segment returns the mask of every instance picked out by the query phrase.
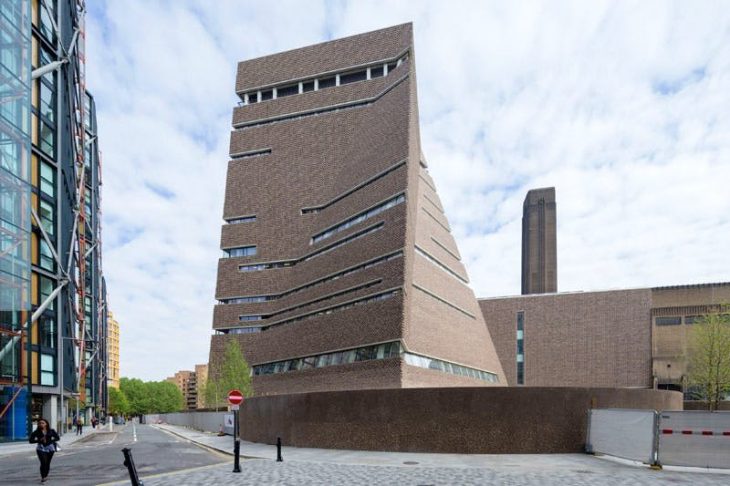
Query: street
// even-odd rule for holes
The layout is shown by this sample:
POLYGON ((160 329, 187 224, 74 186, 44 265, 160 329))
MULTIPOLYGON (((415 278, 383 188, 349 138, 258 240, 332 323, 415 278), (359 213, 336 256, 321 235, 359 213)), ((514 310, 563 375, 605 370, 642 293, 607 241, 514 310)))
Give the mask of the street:
MULTIPOLYGON (((131 448, 139 476, 145 476, 232 461, 229 457, 214 453, 164 432, 145 425, 134 425, 130 423, 125 426, 115 426, 114 431, 97 433, 66 448, 63 444, 63 437, 60 443, 62 450, 54 454, 48 484, 74 486, 91 485, 128 479, 127 469, 123 465, 124 458, 121 449, 127 447, 131 448)), ((39 464, 34 445, 29 444, 27 453, 19 453, 0 458, 0 485, 19 485, 38 484, 40 479, 39 464)))

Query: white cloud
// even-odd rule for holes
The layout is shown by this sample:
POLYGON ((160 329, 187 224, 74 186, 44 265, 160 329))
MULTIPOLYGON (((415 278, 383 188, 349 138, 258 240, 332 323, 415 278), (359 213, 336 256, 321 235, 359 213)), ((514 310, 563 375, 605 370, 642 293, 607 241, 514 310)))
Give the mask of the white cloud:
POLYGON ((241 60, 412 20, 415 28, 423 148, 478 296, 519 293, 521 203, 528 188, 556 185, 558 202, 559 288, 566 290, 648 286, 728 280, 730 236, 730 114, 730 11, 719 2, 500 2, 466 1, 215 2, 169 1, 154 2, 110 0, 94 6, 87 19, 88 86, 96 97, 104 164, 104 265, 113 309, 122 324, 122 374, 158 379, 207 360, 220 229, 236 62, 241 60))

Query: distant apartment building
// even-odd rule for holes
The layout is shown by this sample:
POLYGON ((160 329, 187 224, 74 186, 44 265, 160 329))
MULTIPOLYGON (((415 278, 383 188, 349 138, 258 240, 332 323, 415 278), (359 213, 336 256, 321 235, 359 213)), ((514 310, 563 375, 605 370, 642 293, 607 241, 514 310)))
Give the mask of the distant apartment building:
POLYGON ((208 364, 201 364, 195 365, 196 387, 196 400, 194 408, 201 409, 206 407, 203 391, 208 379, 208 364))
POLYGON ((208 371, 208 364, 203 364, 199 365, 195 365, 195 371, 185 370, 178 371, 172 376, 165 380, 175 384, 182 394, 184 399, 184 408, 188 410, 192 410, 204 408, 204 399, 202 391, 204 386, 207 381, 208 371))
POLYGON ((237 342, 252 367, 254 392, 260 395, 325 390, 438 386, 496 386, 506 384, 491 338, 469 284, 467 273, 420 145, 413 26, 406 24, 241 62, 238 66, 236 91, 241 101, 234 109, 221 239, 222 256, 219 263, 210 357, 211 375, 215 376, 226 342, 237 342))
POLYGON ((108 365, 107 370, 107 382, 109 386, 119 389, 120 371, 120 333, 119 324, 111 311, 109 310, 107 320, 108 331, 107 344, 108 365))
POLYGON ((2 190, 0 249, 0 441, 24 439, 41 415, 62 433, 68 420, 77 410, 88 418, 106 413, 106 342, 105 287, 101 269, 100 183, 101 173, 94 99, 85 89, 84 12, 82 0, 3 0, 0 4, 0 56, 2 60, 0 91, 0 185, 2 190))
POLYGON ((557 236, 555 187, 529 190, 523 203, 522 232, 522 295, 557 292, 557 236))

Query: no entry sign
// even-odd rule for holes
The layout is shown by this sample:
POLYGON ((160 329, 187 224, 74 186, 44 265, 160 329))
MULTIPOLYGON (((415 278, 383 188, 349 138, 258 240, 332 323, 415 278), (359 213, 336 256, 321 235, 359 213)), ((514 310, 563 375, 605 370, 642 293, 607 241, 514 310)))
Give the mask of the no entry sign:
POLYGON ((228 394, 228 400, 231 405, 238 405, 242 403, 244 399, 243 395, 242 394, 239 390, 231 390, 228 394))

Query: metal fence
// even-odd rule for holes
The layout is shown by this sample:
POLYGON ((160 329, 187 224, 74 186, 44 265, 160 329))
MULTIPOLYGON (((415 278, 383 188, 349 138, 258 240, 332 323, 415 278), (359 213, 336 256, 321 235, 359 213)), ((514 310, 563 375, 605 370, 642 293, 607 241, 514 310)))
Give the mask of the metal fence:
POLYGON ((233 435, 233 423, 232 419, 233 415, 231 412, 182 412, 180 413, 155 414, 145 415, 145 422, 149 424, 160 423, 164 423, 172 425, 183 426, 203 431, 214 432, 219 432, 223 428, 224 434, 233 435))
POLYGON ((642 462, 648 464, 730 469, 730 412, 676 411, 657 412, 652 410, 596 409, 589 411, 586 452, 609 455, 642 462))
POLYGON ((690 411, 680 412, 661 412, 658 432, 659 460, 661 464, 713 468, 730 468, 730 411, 712 412, 690 411))
POLYGON ((587 452, 604 454, 642 462, 648 464, 655 464, 657 456, 655 435, 658 419, 657 411, 649 410, 607 409, 589 410, 588 431, 588 437, 586 445, 587 452))

